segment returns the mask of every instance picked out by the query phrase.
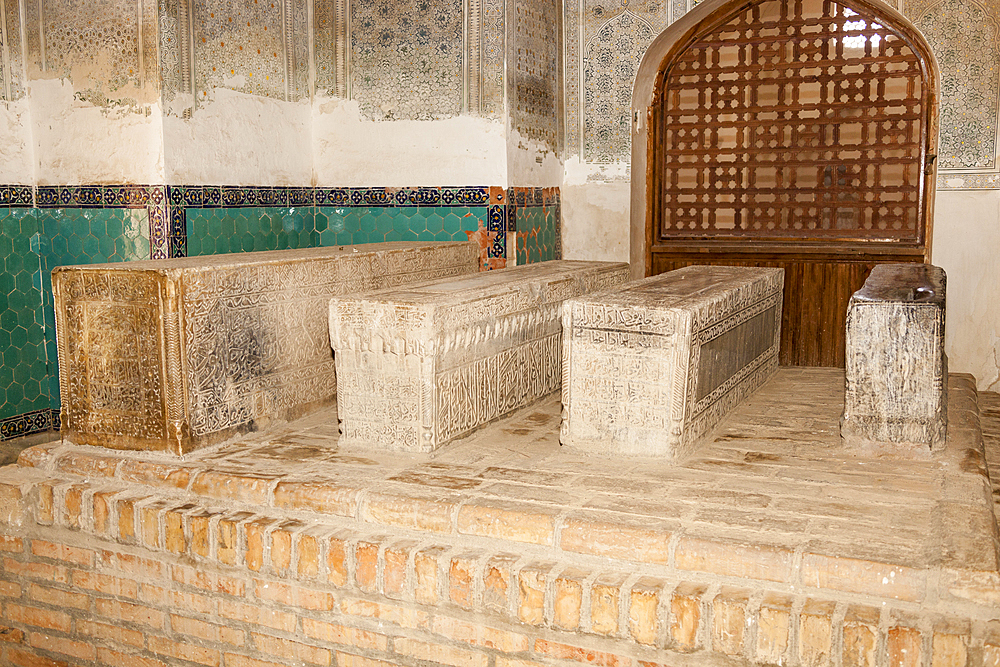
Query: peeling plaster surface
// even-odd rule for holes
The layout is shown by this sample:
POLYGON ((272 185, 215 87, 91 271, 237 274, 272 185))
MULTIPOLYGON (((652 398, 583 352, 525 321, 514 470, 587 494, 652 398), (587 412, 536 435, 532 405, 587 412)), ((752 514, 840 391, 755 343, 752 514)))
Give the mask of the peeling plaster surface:
POLYGON ((27 97, 11 102, 0 102, 0 183, 5 184, 30 185, 35 183, 29 107, 27 97))
POLYGON ((581 185, 587 183, 617 183, 630 181, 630 165, 625 162, 618 162, 603 164, 583 162, 577 155, 565 162, 565 174, 564 181, 566 185, 581 185))
POLYGON ((311 110, 308 102, 287 102, 218 87, 213 92, 212 99, 201 102, 188 120, 176 115, 164 115, 163 126, 165 149, 166 179, 169 183, 228 185, 295 186, 312 186, 311 129, 311 110))
POLYGON ((508 186, 533 187, 557 187, 562 185, 564 170, 563 164, 549 146, 544 143, 524 137, 514 128, 509 128, 508 133, 508 162, 509 172, 505 182, 508 186))
POLYGON ((29 105, 32 123, 37 170, 37 184, 162 183, 164 179, 161 116, 159 105, 153 103, 140 107, 146 113, 136 112, 134 108, 103 108, 76 98, 74 87, 68 81, 57 79, 36 79, 29 82, 29 105))
POLYGON ((318 97, 313 107, 313 147, 315 184, 321 186, 369 186, 374 184, 391 187, 421 186, 502 185, 507 182, 507 147, 504 124, 498 120, 468 116, 459 116, 438 120, 367 121, 361 118, 357 102, 318 97))
POLYGON ((946 348, 950 372, 967 372, 976 376, 979 390, 1000 391, 1000 261, 1000 191, 937 191, 936 199, 931 262, 947 272, 947 301, 946 348))
POLYGON ((626 182, 615 183, 593 183, 585 185, 568 185, 561 188, 562 236, 563 259, 629 262, 629 214, 630 184, 626 182))

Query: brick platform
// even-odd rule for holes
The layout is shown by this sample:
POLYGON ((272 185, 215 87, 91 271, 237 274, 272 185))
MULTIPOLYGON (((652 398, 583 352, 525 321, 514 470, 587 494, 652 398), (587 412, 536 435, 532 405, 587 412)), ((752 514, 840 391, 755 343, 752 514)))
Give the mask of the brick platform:
POLYGON ((843 398, 843 373, 824 369, 783 369, 727 418, 703 452, 679 467, 645 459, 614 462, 579 457, 558 446, 559 402, 553 396, 430 456, 337 449, 335 416, 328 412, 179 459, 152 453, 133 455, 77 446, 40 446, 25 451, 19 466, 0 469, 0 664, 277 666, 281 665, 515 667, 569 665, 996 665, 1000 660, 1000 590, 996 525, 974 386, 968 377, 952 376, 948 445, 930 460, 890 462, 851 458, 841 453, 838 424, 843 398))

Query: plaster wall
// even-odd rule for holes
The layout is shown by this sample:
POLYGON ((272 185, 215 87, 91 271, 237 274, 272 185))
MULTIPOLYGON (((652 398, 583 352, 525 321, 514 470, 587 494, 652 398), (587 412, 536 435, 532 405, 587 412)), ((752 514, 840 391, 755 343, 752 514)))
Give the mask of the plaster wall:
POLYGON ((11 102, 0 102, 0 183, 8 184, 29 185, 34 184, 34 164, 29 104, 25 97, 11 102))
POLYGON ((370 121, 362 118, 357 101, 318 97, 312 108, 312 154, 315 184, 322 186, 356 187, 377 184, 386 187, 500 184, 505 183, 507 176, 507 146, 503 122, 491 118, 458 116, 436 120, 399 120, 391 122, 370 121))
POLYGON ((69 79, 29 79, 27 101, 31 119, 36 181, 37 185, 68 184, 162 183, 164 178, 163 139, 160 107, 156 102, 127 106, 98 106, 80 96, 69 79))
POLYGON ((997 298, 1000 290, 1000 191, 992 190, 968 191, 939 191, 936 196, 931 262, 947 272, 947 301, 946 346, 950 372, 966 372, 976 376, 979 390, 1000 391, 1000 302, 997 298))
POLYGON ((311 110, 308 101, 290 102, 225 88, 216 88, 210 100, 199 102, 197 109, 187 118, 175 115, 165 115, 163 119, 164 169, 166 182, 171 184, 220 185, 305 186, 312 185, 311 110))
POLYGON ((504 182, 507 186, 558 187, 562 185, 564 178, 564 166, 554 150, 547 144, 524 136, 514 127, 508 130, 507 145, 507 173, 504 182))
POLYGON ((627 181, 567 185, 561 187, 562 215, 562 246, 564 259, 629 262, 629 198, 630 186, 627 181))

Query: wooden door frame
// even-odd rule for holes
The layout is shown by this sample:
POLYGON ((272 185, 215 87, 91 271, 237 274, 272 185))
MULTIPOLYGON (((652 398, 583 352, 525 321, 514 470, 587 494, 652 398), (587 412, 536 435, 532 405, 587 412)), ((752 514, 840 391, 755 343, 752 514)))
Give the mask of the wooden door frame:
MULTIPOLYGON (((630 228, 630 269, 632 278, 644 277, 651 272, 652 227, 649 207, 650 197, 650 158, 652 150, 648 137, 657 101, 661 93, 658 89, 664 69, 680 51, 688 47, 697 36, 711 30, 737 12, 759 3, 760 0, 705 0, 653 39, 642 60, 633 90, 632 117, 632 140, 630 228)), ((927 131, 922 149, 925 156, 935 155, 938 139, 938 102, 940 95, 940 76, 937 63, 925 39, 905 16, 877 0, 850 0, 850 4, 864 9, 871 14, 882 17, 900 33, 918 56, 924 69, 924 80, 928 86, 927 131)), ((922 188, 924 199, 923 218, 924 240, 922 248, 923 261, 930 261, 936 170, 936 163, 931 157, 924 172, 922 188)), ((883 254, 870 244, 860 244, 854 251, 859 254, 874 251, 873 255, 883 254)), ((793 242, 786 245, 790 251, 795 246, 793 242)))

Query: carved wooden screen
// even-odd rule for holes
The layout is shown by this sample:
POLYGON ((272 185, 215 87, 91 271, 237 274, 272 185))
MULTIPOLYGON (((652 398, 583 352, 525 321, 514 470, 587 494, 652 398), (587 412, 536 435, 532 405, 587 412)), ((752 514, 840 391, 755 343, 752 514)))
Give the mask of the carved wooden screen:
MULTIPOLYGON (((874 263, 884 261, 926 261, 927 171, 932 85, 921 38, 890 25, 871 7, 820 0, 768 0, 734 5, 734 10, 698 28, 685 44, 678 45, 661 65, 650 128, 648 185, 650 270, 651 274, 693 263, 722 263, 785 266, 792 274, 803 269, 795 263, 856 264, 850 276, 834 279, 836 295, 825 295, 821 279, 818 292, 786 283, 786 293, 802 292, 801 299, 835 301, 825 307, 840 309, 874 263)), ((833 340, 810 334, 809 351, 791 350, 793 330, 783 344, 782 362, 809 365, 843 365, 843 334, 830 330, 833 340)), ((786 300, 787 317, 810 318, 808 305, 786 300)))

